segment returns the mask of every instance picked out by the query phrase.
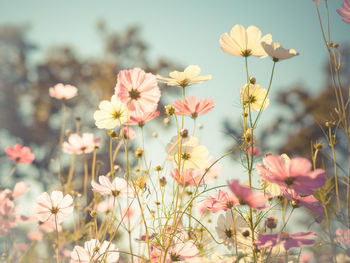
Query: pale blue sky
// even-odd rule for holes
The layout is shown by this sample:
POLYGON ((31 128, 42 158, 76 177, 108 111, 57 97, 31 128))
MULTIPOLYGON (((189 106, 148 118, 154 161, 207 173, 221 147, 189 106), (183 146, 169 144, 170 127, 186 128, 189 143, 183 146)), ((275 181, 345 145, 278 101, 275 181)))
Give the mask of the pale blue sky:
MULTIPOLYGON (((51 45, 68 44, 74 47, 78 54, 98 57, 101 51, 101 42, 96 30, 96 20, 103 19, 112 30, 120 31, 129 25, 141 25, 143 38, 150 46, 150 58, 166 57, 184 65, 197 64, 202 68, 203 74, 212 74, 212 80, 202 85, 194 86, 189 90, 189 95, 194 95, 201 98, 210 97, 214 99, 217 105, 211 114, 198 120, 206 127, 201 135, 202 143, 206 145, 215 157, 223 153, 225 144, 221 125, 223 117, 230 117, 235 123, 240 116, 239 99, 239 90, 245 80, 243 59, 226 55, 220 50, 218 41, 221 34, 229 31, 237 23, 245 26, 254 25, 260 28, 263 34, 271 33, 274 40, 289 48, 295 48, 301 56, 277 64, 276 71, 271 93, 271 105, 266 111, 263 120, 268 122, 276 110, 273 99, 276 91, 286 88, 292 84, 302 82, 307 84, 308 89, 315 91, 321 87, 324 80, 322 73, 322 63, 326 57, 317 19, 314 3, 310 0, 229 0, 211 1, 179 0, 175 1, 155 0, 120 1, 114 0, 91 1, 85 0, 64 0, 58 1, 36 0, 26 1, 12 0, 0 2, 0 24, 11 23, 28 23, 32 25, 28 36, 44 50, 51 45)), ((333 41, 341 43, 349 42, 350 25, 345 24, 334 10, 341 7, 341 0, 329 1, 333 41)), ((250 69, 260 85, 267 86, 272 63, 269 58, 264 59, 250 58, 250 69)), ((230 163, 224 162, 226 166, 224 170, 228 173, 232 167, 230 163)), ((172 136, 168 134, 160 138, 166 141, 172 136)), ((322 11, 325 3, 321 2, 322 11)))

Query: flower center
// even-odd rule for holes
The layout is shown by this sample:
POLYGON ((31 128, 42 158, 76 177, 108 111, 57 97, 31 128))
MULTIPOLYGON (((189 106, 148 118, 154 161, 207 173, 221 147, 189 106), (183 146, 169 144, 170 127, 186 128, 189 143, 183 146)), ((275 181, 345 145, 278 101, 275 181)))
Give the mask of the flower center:
POLYGON ((122 115, 122 112, 120 111, 114 111, 112 114, 113 119, 118 120, 119 120, 122 115))
POLYGON ((287 239, 291 238, 291 237, 290 233, 286 232, 282 232, 281 234, 281 238, 283 239, 287 239))
POLYGON ((183 160, 189 160, 191 157, 192 156, 188 153, 183 153, 181 156, 183 160))
POLYGON ((250 235, 250 231, 248 230, 244 230, 246 231, 242 232, 242 235, 245 237, 249 237, 250 235))
POLYGON ((231 201, 230 201, 226 203, 226 207, 229 209, 233 208, 234 207, 234 203, 231 201))
POLYGON ((241 55, 244 57, 248 57, 248 56, 252 55, 252 50, 250 49, 246 49, 241 51, 241 55))
POLYGON ((135 89, 131 89, 133 90, 129 91, 129 95, 132 100, 136 100, 140 98, 141 96, 140 97, 140 92, 135 89))
POLYGON ((180 256, 174 253, 171 253, 170 255, 171 261, 180 261, 180 256))
POLYGON ((229 238, 233 237, 233 231, 230 229, 226 229, 224 232, 227 237, 229 238))
POLYGON ((57 207, 52 207, 50 210, 52 214, 57 214, 59 212, 59 208, 57 207))
POLYGON ((183 88, 187 86, 188 86, 188 85, 190 82, 190 80, 186 78, 180 81, 178 81, 179 86, 183 87, 183 88))
POLYGON ((115 197, 119 196, 120 192, 121 191, 116 190, 112 190, 112 195, 115 197))
POLYGON ((198 113, 197 112, 193 112, 195 113, 192 113, 191 117, 194 119, 196 119, 198 117, 198 113))
POLYGON ((294 182, 295 180, 296 179, 291 177, 286 179, 285 179, 284 183, 285 182, 287 186, 291 186, 294 182))
POLYGON ((251 95, 249 95, 248 99, 246 103, 247 103, 251 104, 256 102, 257 101, 255 96, 251 95))

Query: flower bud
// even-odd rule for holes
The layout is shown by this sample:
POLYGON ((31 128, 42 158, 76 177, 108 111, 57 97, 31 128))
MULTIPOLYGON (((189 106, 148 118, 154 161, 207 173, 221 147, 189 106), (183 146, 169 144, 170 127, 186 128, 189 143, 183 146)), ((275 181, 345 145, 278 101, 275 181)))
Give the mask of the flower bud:
POLYGON ((314 145, 314 148, 317 150, 321 150, 323 147, 324 146, 320 143, 318 143, 314 145))
POLYGON ((250 83, 254 85, 256 82, 256 78, 252 77, 251 77, 249 81, 250 81, 250 83))
POLYGON ((165 186, 167 182, 166 183, 166 179, 164 176, 160 178, 159 179, 160 186, 164 187, 165 186))
POLYGON ((159 165, 155 167, 154 170, 158 172, 162 170, 162 167, 159 165))
POLYGON ((183 138, 187 138, 188 136, 188 130, 186 129, 182 129, 180 132, 180 136, 183 138))
POLYGON ((135 152, 135 157, 138 158, 142 157, 143 153, 143 150, 139 148, 139 150, 138 148, 135 152))
POLYGON ((277 227, 277 223, 278 221, 275 217, 271 216, 267 218, 265 222, 265 226, 270 229, 271 229, 271 230, 276 228, 277 227))

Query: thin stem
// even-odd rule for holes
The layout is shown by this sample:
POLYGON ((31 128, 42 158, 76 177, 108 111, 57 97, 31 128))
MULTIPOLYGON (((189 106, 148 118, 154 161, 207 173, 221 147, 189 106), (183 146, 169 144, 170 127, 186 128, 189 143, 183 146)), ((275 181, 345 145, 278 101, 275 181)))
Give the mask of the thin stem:
POLYGON ((59 141, 58 150, 58 159, 59 165, 58 174, 59 180, 62 186, 64 185, 62 174, 61 156, 62 152, 62 146, 64 137, 65 125, 65 115, 66 107, 65 102, 66 101, 62 100, 62 108, 61 110, 62 114, 61 125, 59 141))
POLYGON ((57 241, 56 248, 56 262, 59 263, 59 234, 58 229, 57 218, 57 214, 55 214, 55 220, 56 236, 57 241))
POLYGON ((6 184, 13 174, 15 173, 16 169, 17 166, 14 166, 11 170, 9 174, 2 184, 1 186, 0 184, 0 190, 5 184, 6 186, 6 184))

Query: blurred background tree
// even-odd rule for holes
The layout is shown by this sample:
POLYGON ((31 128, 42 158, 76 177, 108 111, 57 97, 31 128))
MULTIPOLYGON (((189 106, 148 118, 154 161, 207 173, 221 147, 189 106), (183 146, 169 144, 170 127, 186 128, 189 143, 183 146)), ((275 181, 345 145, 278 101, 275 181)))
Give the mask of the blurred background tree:
MULTIPOLYGON (((163 74, 179 66, 166 59, 153 60, 148 57, 149 48, 140 36, 140 28, 136 26, 129 27, 122 32, 113 32, 106 26, 104 22, 100 20, 97 24, 97 32, 101 38, 103 47, 103 55, 99 57, 81 57, 69 46, 60 46, 50 47, 45 53, 29 40, 30 28, 25 25, 8 25, 0 27, 0 131, 3 135, 1 144, 3 148, 11 146, 11 140, 31 147, 37 156, 33 164, 37 171, 33 176, 41 179, 44 184, 57 177, 57 164, 52 166, 52 161, 56 156, 61 120, 61 103, 49 96, 48 89, 58 83, 70 84, 77 87, 79 96, 66 102, 68 106, 66 117, 66 123, 67 131, 65 139, 69 133, 75 131, 75 121, 78 117, 82 132, 89 132, 93 129, 105 138, 103 131, 96 131, 93 119, 93 113, 102 99, 109 99, 113 94, 119 70, 136 67, 140 67, 147 72, 163 74), (41 54, 40 58, 33 61, 33 52, 41 54)), ((108 147, 103 147, 98 153, 98 157, 102 162, 107 163, 103 158, 108 147)), ((162 87, 163 95, 178 90, 162 87)), ((159 109, 163 115, 164 104, 163 99, 159 105, 159 109)), ((70 156, 66 156, 65 169, 68 170, 70 156)), ((20 170, 15 176, 21 177, 20 170)), ((101 166, 101 172, 106 171, 101 166)))

